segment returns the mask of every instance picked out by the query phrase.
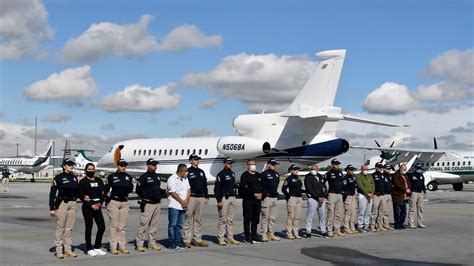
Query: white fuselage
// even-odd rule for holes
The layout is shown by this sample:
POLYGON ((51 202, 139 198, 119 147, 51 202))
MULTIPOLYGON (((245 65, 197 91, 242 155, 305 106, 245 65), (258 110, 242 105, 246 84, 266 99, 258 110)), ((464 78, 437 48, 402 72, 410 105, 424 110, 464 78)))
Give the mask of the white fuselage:
POLYGON ((42 158, 38 156, 35 157, 27 158, 23 157, 1 158, 0 161, 0 167, 7 167, 17 172, 31 173, 35 173, 41 171, 48 165, 43 162, 42 163, 42 158))
POLYGON ((463 182, 474 181, 474 154, 471 152, 449 152, 444 155, 440 157, 437 161, 421 160, 417 160, 416 163, 420 163, 424 171, 429 172, 438 172, 445 173, 445 175, 441 175, 431 174, 436 180, 439 184, 451 184, 454 182, 459 183, 463 182))

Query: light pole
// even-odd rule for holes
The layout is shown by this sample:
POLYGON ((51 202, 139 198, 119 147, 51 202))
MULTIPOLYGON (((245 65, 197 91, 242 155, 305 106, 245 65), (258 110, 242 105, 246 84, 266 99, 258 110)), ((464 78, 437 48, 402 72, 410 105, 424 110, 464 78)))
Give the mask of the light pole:
POLYGON ((19 157, 19 143, 16 143, 16 157, 19 157))

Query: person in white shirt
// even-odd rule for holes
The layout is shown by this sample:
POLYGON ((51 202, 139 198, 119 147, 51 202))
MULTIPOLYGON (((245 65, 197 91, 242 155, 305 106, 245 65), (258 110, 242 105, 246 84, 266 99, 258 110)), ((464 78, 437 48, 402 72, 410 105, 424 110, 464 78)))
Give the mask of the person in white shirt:
POLYGON ((182 236, 182 231, 186 210, 188 206, 191 193, 189 182, 186 176, 187 166, 184 164, 179 164, 176 173, 169 178, 167 182, 168 200, 168 219, 169 221, 168 228, 169 248, 172 250, 185 249, 182 236))

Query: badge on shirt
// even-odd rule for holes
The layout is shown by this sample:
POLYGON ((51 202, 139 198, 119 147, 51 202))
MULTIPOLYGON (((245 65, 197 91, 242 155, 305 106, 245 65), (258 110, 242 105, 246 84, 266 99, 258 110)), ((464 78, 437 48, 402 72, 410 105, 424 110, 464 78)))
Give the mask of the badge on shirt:
POLYGON ((127 176, 124 178, 128 181, 129 181, 129 177, 127 176))
POLYGON ((98 183, 96 182, 91 182, 90 185, 90 187, 95 188, 99 187, 98 186, 98 183))

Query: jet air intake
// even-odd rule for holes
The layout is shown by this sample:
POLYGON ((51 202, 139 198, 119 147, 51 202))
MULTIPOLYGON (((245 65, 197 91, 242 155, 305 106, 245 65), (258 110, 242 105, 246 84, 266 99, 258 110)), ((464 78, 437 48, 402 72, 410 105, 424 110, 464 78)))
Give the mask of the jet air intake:
POLYGON ((228 137, 221 137, 217 144, 217 149, 220 154, 230 157, 238 159, 242 159, 251 158, 257 156, 263 155, 271 151, 271 146, 268 142, 261 140, 249 137, 231 136, 228 137))

